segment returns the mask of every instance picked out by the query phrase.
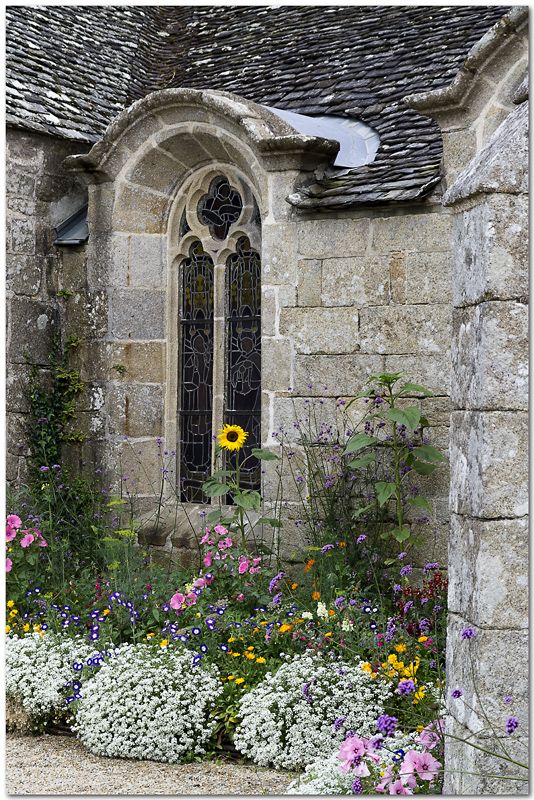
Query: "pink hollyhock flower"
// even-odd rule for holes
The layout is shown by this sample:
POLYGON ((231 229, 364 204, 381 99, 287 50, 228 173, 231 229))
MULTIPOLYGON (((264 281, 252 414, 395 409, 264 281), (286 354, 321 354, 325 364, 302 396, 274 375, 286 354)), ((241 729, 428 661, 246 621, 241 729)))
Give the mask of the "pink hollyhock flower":
POLYGON ((20 541, 20 545, 22 548, 26 548, 30 546, 34 541, 35 537, 31 532, 27 531, 24 536, 20 541))
POLYGON ((39 546, 42 547, 47 547, 48 545, 48 543, 46 539, 41 535, 39 538, 39 546))
POLYGON ((253 574, 259 571, 259 568, 257 568, 251 567, 249 571, 250 574, 253 574))
POLYGON ((438 719, 424 728, 419 737, 418 741, 428 750, 433 749, 440 741, 443 737, 445 730, 444 720, 438 719))
POLYGON ((208 551, 203 559, 203 562, 204 566, 209 567, 211 566, 213 559, 213 553, 212 551, 208 551))
POLYGON ((186 595, 185 599, 186 605, 190 606, 195 604, 197 601, 197 595, 193 592, 191 592, 186 595))
POLYGON ((17 533, 17 529, 7 524, 6 529, 6 541, 9 542, 13 540, 16 537, 17 533))
POLYGON ((249 563, 247 559, 243 559, 239 561, 239 563, 238 570, 239 574, 243 574, 248 571, 249 563))
POLYGON ((389 795, 412 795, 413 793, 408 787, 404 786, 400 778, 395 781, 395 782, 390 784, 389 789, 389 795))
POLYGON ((427 781, 432 781, 437 775, 441 767, 441 763, 430 754, 425 752, 418 754, 418 758, 415 760, 415 769, 420 778, 427 781))
POLYGON ((210 533, 209 528, 200 541, 200 544, 207 544, 205 543, 212 545, 214 542, 210 538, 210 533))
POLYGON ((6 525, 16 529, 21 528, 22 524, 22 520, 21 519, 18 515, 12 514, 7 516, 6 525))
POLYGON ((222 536, 228 533, 228 530, 223 525, 219 524, 214 527, 214 531, 219 535, 222 536))
POLYGON ((185 596, 182 593, 178 592, 173 595, 170 601, 170 607, 176 610, 180 609, 185 600, 185 596))
POLYGON ((375 788, 375 791, 380 792, 380 793, 385 792, 387 787, 391 783, 393 772, 394 766, 395 765, 391 764, 386 767, 386 769, 380 781, 375 788))
POLYGON ((353 761, 356 756, 362 757, 366 752, 366 740, 357 736, 349 736, 342 744, 338 753, 338 758, 343 762, 339 767, 342 772, 346 773, 351 767, 353 761))
POLYGON ((10 558, 6 558, 6 572, 10 572, 12 568, 12 561, 10 558))
POLYGON ((256 567, 261 564, 261 557, 257 557, 252 559, 252 566, 255 567, 256 567))
POLYGON ((195 588, 204 588, 206 585, 206 581, 204 578, 200 577, 193 584, 195 588))

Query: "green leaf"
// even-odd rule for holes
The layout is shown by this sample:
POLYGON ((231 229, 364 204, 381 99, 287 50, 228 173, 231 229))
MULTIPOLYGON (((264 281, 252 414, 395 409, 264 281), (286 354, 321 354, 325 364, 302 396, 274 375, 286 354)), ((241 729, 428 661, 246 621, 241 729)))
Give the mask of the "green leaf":
POLYGON ((160 619, 160 612, 158 608, 157 607, 153 607, 152 610, 152 615, 157 623, 160 619))
POLYGON ((421 414, 419 409, 415 406, 411 406, 401 410, 396 408, 389 409, 386 413, 386 417, 392 421, 406 426, 409 430, 415 430, 420 422, 421 414))
POLYGON ((417 473, 421 475, 429 475, 433 473, 438 465, 425 462, 414 460, 412 466, 417 473))
POLYGON ((215 510, 210 512, 209 512, 206 518, 207 522, 216 522, 220 520, 222 516, 222 512, 218 509, 215 510))
POLYGON ((432 392, 424 386, 414 383, 409 382, 404 384, 400 387, 399 394, 407 393, 408 394, 413 393, 417 393, 422 394, 427 397, 432 396, 432 392))
POLYGON ((405 526, 396 529, 392 532, 394 537, 398 542, 402 543, 410 537, 410 529, 405 526))
POLYGON ((444 457, 440 451, 436 448, 432 446, 428 445, 422 445, 414 448, 412 452, 416 455, 419 460, 438 463, 444 461, 444 457))
POLYGON ((395 493, 396 489, 396 485, 393 483, 380 481, 375 483, 375 488, 378 501, 380 506, 383 506, 391 496, 395 493))
POLYGON ((220 478, 224 478, 225 477, 234 475, 234 471, 232 470, 228 470, 223 469, 213 472, 207 482, 212 480, 216 480, 220 478))
POLYGON ((113 498, 107 503, 107 507, 113 507, 121 505, 124 505, 128 502, 124 499, 120 498, 113 498))
POLYGON ((409 499, 409 503, 414 506, 430 512, 432 511, 432 506, 430 502, 425 498, 421 496, 417 496, 409 499))
POLYGON ((218 497, 222 496, 227 493, 229 488, 227 484, 222 484, 215 482, 205 482, 202 487, 203 492, 209 497, 218 497))
POLYGON ((396 373, 383 373, 376 375, 371 375, 368 379, 368 383, 376 382, 385 385, 392 385, 401 378, 403 372, 398 372, 396 373))
POLYGON ((233 495, 234 503, 245 510, 259 510, 261 499, 260 495, 256 492, 250 491, 252 492, 241 492, 233 495))
POLYGON ((389 558, 384 560, 384 564, 387 566, 391 566, 393 564, 397 562, 397 559, 393 558, 389 558))
POLYGON ((257 524, 266 524, 270 526, 275 528, 279 528, 283 527, 282 522, 276 518, 262 517, 257 520, 257 524))
POLYGON ((257 448, 252 448, 251 452, 254 456, 261 460, 279 460, 279 456, 271 451, 257 448))
POLYGON ((365 447, 378 441, 377 437, 373 437, 362 433, 358 433, 360 434, 356 434, 350 438, 345 448, 344 454, 348 454, 356 452, 365 447))
POLYGON ((347 466, 352 469, 363 469, 371 463, 375 461, 376 456, 374 452, 368 452, 362 456, 353 460, 349 462, 347 466))
POLYGON ((365 513, 370 510, 374 508, 374 504, 369 504, 365 506, 358 509, 355 509, 352 513, 352 515, 353 519, 357 519, 365 513))

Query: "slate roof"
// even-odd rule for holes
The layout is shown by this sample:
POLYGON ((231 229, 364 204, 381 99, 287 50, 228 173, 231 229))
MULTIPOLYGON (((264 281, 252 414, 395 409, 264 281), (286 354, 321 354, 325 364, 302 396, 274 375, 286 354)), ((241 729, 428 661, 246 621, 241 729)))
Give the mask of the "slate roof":
POLYGON ((376 128, 382 139, 374 163, 353 169, 330 169, 325 177, 292 199, 296 205, 323 209, 345 207, 361 203, 399 201, 424 197, 440 179, 441 139, 436 123, 401 104, 403 96, 448 86, 473 46, 511 7, 331 6, 201 6, 187 7, 36 6, 7 8, 7 123, 87 142, 97 141, 118 111, 154 89, 185 87, 231 91, 253 101, 310 115, 349 114, 376 128))

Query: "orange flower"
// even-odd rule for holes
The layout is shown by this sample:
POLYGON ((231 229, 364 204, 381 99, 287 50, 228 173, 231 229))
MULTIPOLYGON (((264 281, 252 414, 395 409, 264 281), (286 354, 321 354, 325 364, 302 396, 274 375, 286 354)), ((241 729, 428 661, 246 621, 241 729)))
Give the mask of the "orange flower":
POLYGON ((338 541, 337 544, 339 548, 346 548, 347 544, 346 545, 346 541, 338 541))
POLYGON ((315 564, 315 560, 313 559, 309 559, 306 563, 306 564, 304 568, 304 572, 306 572, 310 571, 313 565, 315 564))
POLYGON ((335 611, 333 609, 329 609, 328 611, 328 615, 330 616, 334 616, 335 615, 335 611))
POLYGON ((291 585, 291 589, 294 590, 297 588, 298 588, 298 583, 294 583, 291 585))
POLYGON ((280 626, 279 631, 281 633, 283 633, 291 631, 292 627, 292 625, 287 623, 285 623, 280 626))
POLYGON ((321 594, 319 591, 314 591, 312 594, 312 599, 316 601, 320 600, 321 594))

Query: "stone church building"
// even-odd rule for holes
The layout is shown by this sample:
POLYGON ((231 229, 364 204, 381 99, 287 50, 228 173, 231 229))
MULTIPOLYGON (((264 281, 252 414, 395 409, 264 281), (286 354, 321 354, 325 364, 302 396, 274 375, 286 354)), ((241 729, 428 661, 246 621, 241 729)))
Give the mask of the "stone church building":
MULTIPOLYGON (((85 385, 76 423, 88 438, 69 455, 134 475, 147 512, 155 501, 150 477, 159 469, 157 441, 176 453, 174 468, 185 508, 196 509, 212 462, 213 435, 224 422, 237 422, 250 432, 250 444, 278 447, 273 433, 316 397, 326 422, 336 422, 340 403, 361 390, 369 374, 400 371, 435 393, 420 403, 430 423, 430 441, 450 454, 427 488, 435 509, 428 532, 428 557, 448 562, 450 585, 448 682, 473 697, 472 675, 457 643, 462 627, 475 625, 479 634, 473 643, 479 692, 489 699, 489 713, 503 713, 502 697, 512 688, 525 699, 521 730, 527 730, 527 547, 528 8, 504 6, 179 6, 35 6, 7 9, 7 479, 24 481, 27 361, 46 367, 54 336, 81 338, 75 357, 85 385)), ((512 784, 467 773, 494 774, 504 766, 457 742, 448 746, 446 788, 449 794, 507 792, 512 784)), ((188 544, 179 523, 146 533, 151 543, 163 551, 188 544)), ((451 710, 456 735, 481 729, 479 714, 451 710)), ((269 497, 271 475, 266 471, 262 490, 269 497)), ((262 476, 251 471, 246 479, 255 487, 262 476)))

